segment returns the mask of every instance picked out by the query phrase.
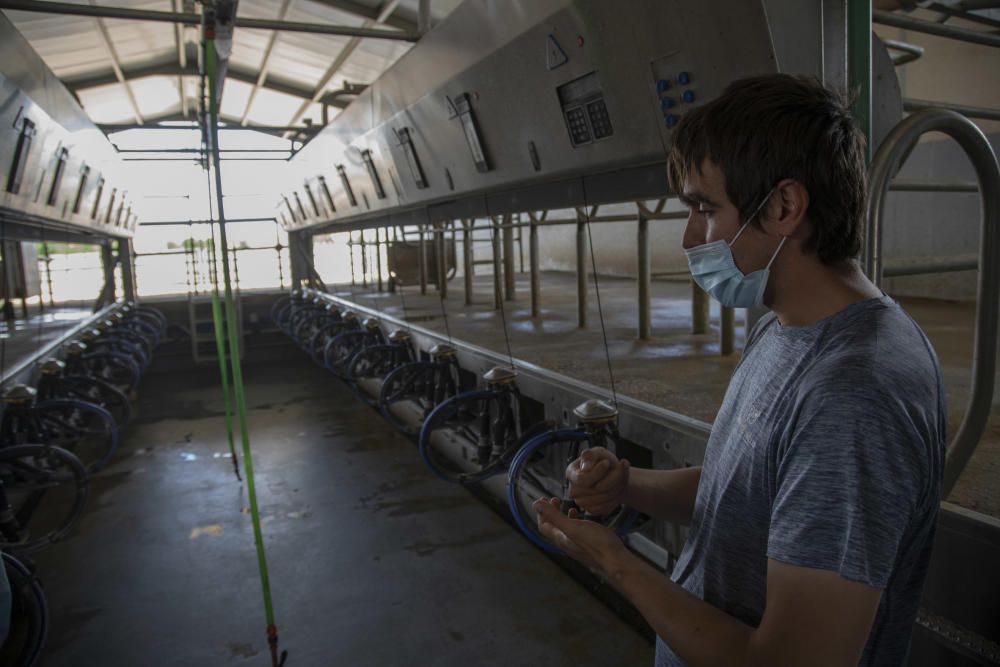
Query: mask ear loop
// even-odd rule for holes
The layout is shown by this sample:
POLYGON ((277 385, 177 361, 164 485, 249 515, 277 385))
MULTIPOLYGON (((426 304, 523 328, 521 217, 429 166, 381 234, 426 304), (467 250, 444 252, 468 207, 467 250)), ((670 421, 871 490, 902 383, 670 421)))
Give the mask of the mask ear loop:
POLYGON ((755 210, 750 215, 734 237, 728 244, 731 247, 739 238, 750 223, 757 215, 769 200, 771 196, 774 192, 777 186, 774 186, 768 193, 755 210))

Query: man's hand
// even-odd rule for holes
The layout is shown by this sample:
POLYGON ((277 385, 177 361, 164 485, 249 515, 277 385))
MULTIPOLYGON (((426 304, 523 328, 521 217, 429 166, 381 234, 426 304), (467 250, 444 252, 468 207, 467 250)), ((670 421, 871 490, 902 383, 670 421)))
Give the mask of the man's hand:
POLYGON ((574 559, 593 569, 606 572, 617 557, 627 550, 619 537, 610 529, 592 521, 582 520, 577 509, 570 509, 568 516, 560 513, 560 500, 556 498, 542 498, 534 502, 533 507, 538 516, 538 529, 543 536, 574 559))
POLYGON ((627 460, 620 460, 612 453, 603 447, 597 447, 586 450, 566 468, 566 478, 570 481, 569 494, 579 507, 594 515, 603 516, 611 513, 624 503, 626 491, 628 487, 630 466, 627 460))

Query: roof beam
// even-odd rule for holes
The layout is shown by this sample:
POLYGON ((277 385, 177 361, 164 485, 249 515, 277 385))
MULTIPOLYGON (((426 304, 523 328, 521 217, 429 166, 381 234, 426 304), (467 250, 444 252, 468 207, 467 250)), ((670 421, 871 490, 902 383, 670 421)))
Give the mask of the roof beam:
MULTIPOLYGON (((361 37, 353 37, 347 43, 321 78, 312 92, 310 98, 301 105, 290 120, 289 124, 294 125, 301 119, 311 104, 318 102, 324 95, 327 85, 340 70, 360 44, 361 37)), ((400 0, 385 0, 380 8, 377 16, 373 19, 365 21, 363 28, 382 23, 388 19, 397 8, 400 0)))
MULTIPOLYGON (((279 33, 276 31, 272 32, 265 50, 259 69, 258 77, 249 95, 242 115, 240 121, 242 125, 246 125, 248 121, 248 116, 257 94, 266 81, 269 67, 269 63, 273 49, 278 39, 279 33)), ((276 19, 281 20, 284 19, 295 0, 283 0, 276 19)))
MULTIPOLYGON (((100 6, 33 0, 0 0, 0 9, 9 9, 32 12, 88 16, 106 18, 200 25, 202 18, 200 14, 100 6)), ((372 28, 271 20, 236 17, 233 23, 234 27, 256 29, 273 30, 405 41, 416 41, 420 38, 415 32, 411 33, 398 30, 372 29, 372 28)))
MULTIPOLYGON (((124 69, 123 73, 126 80, 133 80, 149 76, 199 76, 198 70, 192 62, 182 69, 175 61, 124 69)), ((105 72, 84 77, 64 79, 63 83, 73 93, 89 88, 119 82, 115 74, 105 72)), ((262 88, 304 99, 310 99, 313 90, 292 84, 271 79, 262 84, 262 88)), ((231 62, 227 72, 227 78, 255 85, 258 77, 254 72, 233 67, 231 62)), ((348 102, 340 101, 331 104, 339 108, 346 106, 348 102)))
MULTIPOLYGON (((374 20, 379 16, 379 8, 366 6, 349 0, 309 0, 316 4, 359 17, 374 20)), ((399 16, 391 16, 381 22, 390 27, 410 33, 418 33, 418 28, 417 24, 399 16)))
MULTIPOLYGON (((135 119, 139 124, 143 124, 143 118, 133 91, 122 71, 119 58, 115 49, 104 21, 100 18, 95 18, 95 20, 102 43, 110 61, 114 73, 117 80, 124 88, 129 102, 132 108, 135 119)), ((94 5, 95 0, 90 0, 91 5, 94 5)))

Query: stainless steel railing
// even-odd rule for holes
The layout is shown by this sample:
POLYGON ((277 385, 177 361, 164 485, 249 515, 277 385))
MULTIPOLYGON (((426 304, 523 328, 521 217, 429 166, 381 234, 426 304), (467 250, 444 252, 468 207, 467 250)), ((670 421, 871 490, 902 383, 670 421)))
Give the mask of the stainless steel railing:
POLYGON ((977 303, 972 375, 972 389, 961 424, 947 452, 944 480, 943 498, 949 494, 980 440, 990 413, 994 388, 1000 308, 1000 169, 996 156, 982 131, 964 116, 949 110, 929 109, 911 115, 898 124, 883 142, 873 160, 870 172, 871 189, 867 215, 868 223, 864 261, 866 271, 875 284, 881 286, 883 274, 882 222, 891 181, 903 161, 923 134, 935 131, 946 134, 955 140, 970 158, 977 177, 981 201, 980 245, 978 263, 977 303))

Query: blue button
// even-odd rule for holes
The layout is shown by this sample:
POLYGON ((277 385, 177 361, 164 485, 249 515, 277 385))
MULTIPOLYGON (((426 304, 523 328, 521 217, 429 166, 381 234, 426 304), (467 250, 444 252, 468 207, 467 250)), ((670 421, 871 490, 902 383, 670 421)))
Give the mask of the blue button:
POLYGON ((674 98, 668 97, 664 97, 660 99, 661 109, 666 110, 672 108, 675 104, 674 98))
POLYGON ((692 103, 695 98, 694 92, 691 90, 687 90, 682 93, 681 99, 685 103, 692 103))
POLYGON ((679 117, 673 114, 669 114, 665 116, 665 123, 668 128, 672 128, 676 126, 679 121, 679 117))
POLYGON ((678 73, 677 79, 678 83, 682 85, 686 85, 690 83, 690 75, 688 71, 678 73))
POLYGON ((670 85, 669 81, 665 79, 659 79, 656 83, 656 89, 658 93, 662 93, 669 89, 670 85))

